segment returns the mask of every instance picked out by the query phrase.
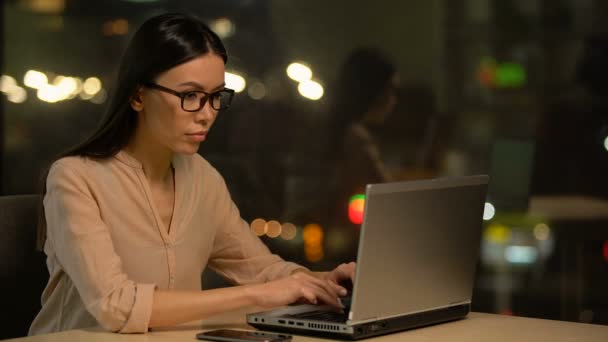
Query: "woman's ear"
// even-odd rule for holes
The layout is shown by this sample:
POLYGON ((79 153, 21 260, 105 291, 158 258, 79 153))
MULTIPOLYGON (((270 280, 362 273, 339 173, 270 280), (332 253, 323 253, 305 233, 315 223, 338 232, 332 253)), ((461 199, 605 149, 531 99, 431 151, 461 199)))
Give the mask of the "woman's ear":
POLYGON ((141 112, 142 111, 144 107, 143 100, 143 91, 142 87, 139 87, 131 98, 130 101, 130 105, 133 110, 137 112, 141 112))

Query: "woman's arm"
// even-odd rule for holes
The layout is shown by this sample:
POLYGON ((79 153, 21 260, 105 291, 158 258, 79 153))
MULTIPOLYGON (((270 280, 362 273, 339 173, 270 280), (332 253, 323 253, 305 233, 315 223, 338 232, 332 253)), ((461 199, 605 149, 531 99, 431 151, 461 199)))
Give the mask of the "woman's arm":
POLYGON ((261 284, 237 286, 228 288, 200 291, 155 290, 149 327, 169 326, 205 318, 212 315, 235 310, 250 306, 259 306, 268 308, 287 305, 303 299, 311 304, 323 303, 333 305, 337 307, 342 307, 338 300, 338 293, 344 296, 345 292, 339 291, 340 287, 324 279, 319 278, 311 272, 296 272, 285 278, 261 284))

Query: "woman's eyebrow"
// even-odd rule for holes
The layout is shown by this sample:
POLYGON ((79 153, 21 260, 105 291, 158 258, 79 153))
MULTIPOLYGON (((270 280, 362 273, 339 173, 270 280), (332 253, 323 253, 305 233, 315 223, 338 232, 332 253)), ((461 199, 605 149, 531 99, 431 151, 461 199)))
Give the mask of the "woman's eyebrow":
MULTIPOLYGON (((205 88, 204 86, 196 82, 192 81, 188 81, 180 84, 177 86, 192 86, 204 90, 205 88)), ((222 89, 225 87, 225 83, 223 83, 218 86, 212 89, 211 91, 214 91, 222 89)))

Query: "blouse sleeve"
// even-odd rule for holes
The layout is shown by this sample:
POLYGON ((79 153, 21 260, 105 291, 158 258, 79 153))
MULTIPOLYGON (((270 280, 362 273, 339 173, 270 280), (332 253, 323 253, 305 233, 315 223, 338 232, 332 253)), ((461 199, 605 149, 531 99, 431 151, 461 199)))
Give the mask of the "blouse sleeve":
POLYGON ((57 161, 51 169, 47 181, 47 192, 44 198, 44 209, 46 218, 48 243, 53 244, 58 262, 73 282, 88 312, 106 329, 114 332, 127 333, 147 332, 152 309, 153 294, 155 289, 155 284, 140 284, 130 280, 123 270, 120 257, 115 252, 109 230, 102 220, 97 203, 83 177, 74 169, 57 161))
POLYGON ((251 232, 248 225, 240 216, 239 211, 231 198, 224 181, 218 173, 219 183, 217 194, 217 204, 216 208, 219 212, 220 219, 208 265, 213 270, 225 278, 237 284, 245 284, 266 282, 284 277, 299 269, 307 269, 302 266, 291 262, 287 262, 277 255, 271 253, 261 240, 251 232))

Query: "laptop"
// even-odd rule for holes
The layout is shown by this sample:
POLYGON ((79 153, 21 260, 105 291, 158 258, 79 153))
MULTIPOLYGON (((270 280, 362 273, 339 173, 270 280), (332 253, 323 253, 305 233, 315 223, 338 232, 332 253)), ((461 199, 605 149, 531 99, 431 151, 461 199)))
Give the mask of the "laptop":
POLYGON ((356 273, 350 300, 342 301, 346 308, 340 312, 330 306, 314 305, 294 305, 247 315, 247 323, 259 329, 296 334, 355 340, 464 318, 470 310, 476 265, 479 256, 483 210, 487 192, 488 175, 474 176, 368 185, 358 251, 356 273))

